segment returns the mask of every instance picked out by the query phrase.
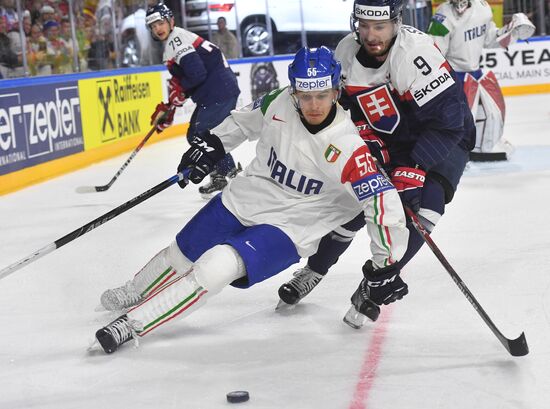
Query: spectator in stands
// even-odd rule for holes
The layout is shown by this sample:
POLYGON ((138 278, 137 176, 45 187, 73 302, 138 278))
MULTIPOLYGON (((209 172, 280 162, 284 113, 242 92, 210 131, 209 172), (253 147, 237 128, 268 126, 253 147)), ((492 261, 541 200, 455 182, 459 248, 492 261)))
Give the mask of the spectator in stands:
POLYGON ((47 52, 53 64, 53 74, 63 74, 72 72, 72 66, 69 54, 64 40, 60 37, 59 22, 51 20, 44 23, 44 33, 47 40, 47 52))
POLYGON ((87 58, 88 66, 88 70, 102 70, 114 68, 114 43, 104 36, 94 33, 93 34, 91 40, 87 58))
POLYGON ((6 32, 10 32, 10 31, 19 29, 18 24, 19 21, 16 9, 15 0, 0 0, 0 17, 4 18, 6 26, 6 32))
POLYGON ((42 25, 49 21, 54 21, 55 19, 55 12, 54 8, 49 5, 45 5, 41 7, 40 12, 40 16, 37 22, 42 25))
POLYGON ((212 34, 212 42, 218 46, 224 55, 228 59, 234 59, 239 57, 239 47, 237 39, 234 34, 230 32, 227 28, 226 23, 226 19, 223 17, 219 17, 217 20, 218 31, 212 34))
POLYGON ((27 49, 27 58, 31 75, 48 75, 52 74, 52 67, 47 50, 47 40, 43 35, 40 24, 36 23, 31 26, 31 32, 27 49))
POLYGON ((0 78, 6 78, 11 77, 11 70, 17 66, 19 62, 17 54, 12 50, 11 41, 7 33, 7 20, 5 16, 0 16, 0 78))

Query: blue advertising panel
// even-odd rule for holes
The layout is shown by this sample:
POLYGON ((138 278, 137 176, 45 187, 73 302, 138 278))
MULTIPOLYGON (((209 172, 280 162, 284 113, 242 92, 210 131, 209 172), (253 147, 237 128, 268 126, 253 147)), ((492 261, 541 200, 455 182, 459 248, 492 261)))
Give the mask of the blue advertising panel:
POLYGON ((83 151, 84 147, 80 103, 77 80, 58 83, 0 89, 0 176, 8 173, 83 151))

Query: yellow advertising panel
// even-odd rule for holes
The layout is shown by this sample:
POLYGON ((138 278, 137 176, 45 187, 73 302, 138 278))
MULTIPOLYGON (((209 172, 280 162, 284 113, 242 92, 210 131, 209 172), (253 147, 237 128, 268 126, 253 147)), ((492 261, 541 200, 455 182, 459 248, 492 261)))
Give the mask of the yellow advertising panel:
MULTIPOLYGON (((503 4, 504 0, 487 0, 492 10, 493 14, 493 20, 499 28, 503 26, 503 4)), ((447 0, 432 0, 432 10, 435 14, 436 7, 445 2, 447 0)))
POLYGON ((81 80, 78 84, 82 116, 82 123, 85 151, 137 135, 145 135, 150 129, 150 117, 155 107, 163 98, 160 72, 149 72, 81 80))

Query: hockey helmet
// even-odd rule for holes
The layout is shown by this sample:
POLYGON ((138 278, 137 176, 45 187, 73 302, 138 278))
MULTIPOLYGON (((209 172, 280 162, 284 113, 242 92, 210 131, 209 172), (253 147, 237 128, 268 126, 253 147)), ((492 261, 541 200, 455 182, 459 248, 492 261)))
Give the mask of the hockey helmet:
POLYGON ((385 20, 393 20, 398 18, 401 16, 403 5, 403 0, 355 0, 353 8, 352 19, 385 20))
POLYGON ((471 5, 470 0, 450 0, 451 5, 452 5, 458 14, 463 14, 471 5))
POLYGON ((166 19, 168 21, 175 16, 174 15, 171 9, 163 3, 159 3, 152 6, 147 9, 145 19, 146 25, 150 30, 150 26, 152 23, 166 19))
POLYGON ((306 92, 315 91, 321 91, 329 89, 340 90, 341 84, 341 64, 335 59, 333 51, 325 46, 317 48, 312 48, 302 47, 296 54, 288 69, 288 75, 291 86, 291 92, 302 91, 306 92))

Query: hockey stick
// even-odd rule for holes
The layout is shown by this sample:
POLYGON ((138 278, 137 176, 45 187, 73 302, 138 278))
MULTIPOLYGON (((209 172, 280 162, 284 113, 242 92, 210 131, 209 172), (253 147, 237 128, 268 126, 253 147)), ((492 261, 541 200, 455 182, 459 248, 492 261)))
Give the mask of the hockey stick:
POLYGON ((0 280, 28 264, 35 261, 49 253, 57 249, 81 236, 98 227, 110 220, 123 213, 174 184, 187 178, 189 171, 183 173, 179 173, 135 197, 114 209, 108 212, 62 237, 22 259, 1 270, 0 271, 0 280))
POLYGON ((438 259, 464 295, 477 312, 506 349, 512 356, 523 356, 528 354, 529 350, 524 332, 517 338, 512 340, 505 337, 496 326, 459 276, 433 241, 428 232, 421 223, 415 213, 407 207, 405 207, 406 214, 410 217, 415 228, 438 259))
MULTIPOLYGON (((137 154, 154 133, 156 129, 156 124, 155 124, 135 149, 117 172, 110 181, 106 185, 94 186, 81 186, 76 188, 76 193, 88 193, 105 191, 109 189, 118 178, 124 170, 137 154)), ((163 115, 163 117, 167 115, 167 113, 163 115)), ((175 109, 174 107, 170 109, 175 109)))

